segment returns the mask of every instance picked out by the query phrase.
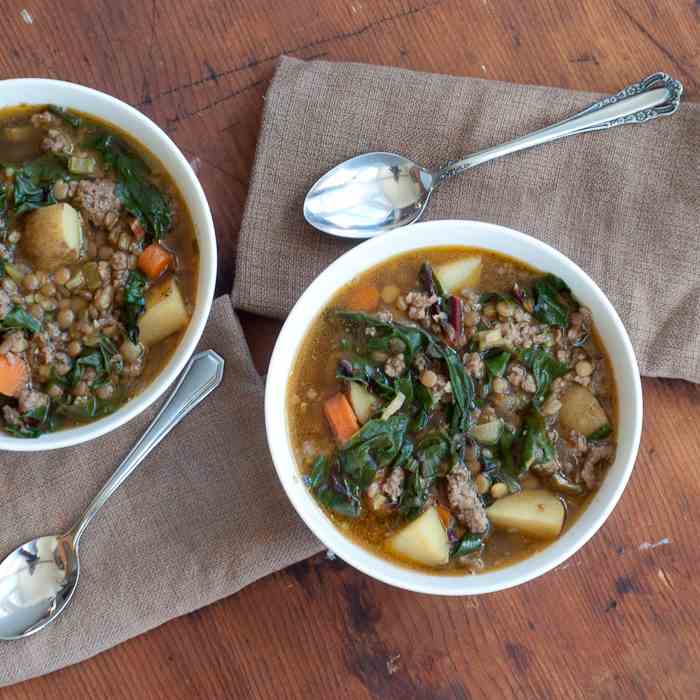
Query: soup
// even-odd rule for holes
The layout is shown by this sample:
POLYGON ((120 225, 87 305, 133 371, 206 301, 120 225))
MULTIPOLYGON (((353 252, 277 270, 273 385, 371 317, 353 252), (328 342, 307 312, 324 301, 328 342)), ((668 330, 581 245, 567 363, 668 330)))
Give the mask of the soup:
POLYGON ((32 438, 53 430, 95 420, 119 408, 148 384, 166 364, 188 324, 194 302, 198 264, 196 237, 189 212, 170 175, 140 143, 96 118, 60 108, 20 106, 0 112, 0 427, 14 436, 32 438))
POLYGON ((586 506, 615 456, 616 407, 613 374, 588 309, 579 304, 561 278, 538 272, 513 259, 476 249, 446 247, 425 249, 397 256, 359 276, 339 291, 315 321, 295 361, 288 387, 287 408, 292 447, 308 488, 336 526, 350 538, 380 556, 419 570, 448 574, 475 573, 510 564, 529 556, 560 536, 586 506))

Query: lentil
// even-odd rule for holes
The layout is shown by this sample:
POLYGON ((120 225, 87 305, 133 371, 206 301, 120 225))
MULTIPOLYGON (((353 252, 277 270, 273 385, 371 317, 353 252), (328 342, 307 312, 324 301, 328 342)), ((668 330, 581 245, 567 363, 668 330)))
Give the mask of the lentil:
POLYGON ((490 492, 492 497, 497 500, 505 496, 509 493, 507 485, 501 482, 500 482, 491 486, 490 492))

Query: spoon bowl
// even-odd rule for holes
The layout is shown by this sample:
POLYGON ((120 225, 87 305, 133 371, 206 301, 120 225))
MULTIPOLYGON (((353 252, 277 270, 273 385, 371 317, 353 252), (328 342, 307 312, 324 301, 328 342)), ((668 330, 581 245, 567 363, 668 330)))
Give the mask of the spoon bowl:
POLYGON ((351 238, 367 238, 373 236, 377 230, 387 231, 414 222, 420 217, 428 202, 434 183, 433 174, 397 153, 376 152, 357 156, 336 166, 316 182, 307 195, 304 204, 304 217, 315 228, 334 235, 351 238))
POLYGON ((31 635, 42 629, 68 605, 77 585, 79 571, 78 556, 71 537, 63 535, 48 535, 31 540, 16 549, 0 563, 0 639, 11 640, 31 635))

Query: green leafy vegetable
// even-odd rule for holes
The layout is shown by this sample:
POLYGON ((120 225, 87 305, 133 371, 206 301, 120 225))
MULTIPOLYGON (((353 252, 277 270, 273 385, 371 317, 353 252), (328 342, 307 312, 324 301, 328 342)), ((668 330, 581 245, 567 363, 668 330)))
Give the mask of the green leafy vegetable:
POLYGON ((461 557, 474 552, 480 550, 483 544, 483 535, 468 533, 466 533, 454 547, 451 552, 451 558, 461 557))
POLYGON ((332 473, 331 465, 326 457, 320 455, 314 462, 307 480, 308 485, 320 503, 332 510, 348 517, 357 517, 361 509, 359 494, 356 489, 352 489, 346 481, 338 479, 337 475, 332 473))
POLYGON ((139 335, 138 322, 139 318, 145 309, 145 299, 144 294, 146 283, 144 276, 138 271, 134 270, 129 273, 125 287, 123 310, 124 321, 129 339, 133 342, 137 344, 139 335))
POLYGON ((22 414, 22 422, 19 426, 9 425, 4 426, 6 431, 17 437, 35 439, 54 428, 50 419, 49 403, 47 403, 22 414))
POLYGON ((362 358, 357 357, 352 360, 345 360, 339 363, 336 373, 336 378, 346 381, 351 381, 359 383, 372 388, 376 394, 383 398, 388 399, 392 398, 397 393, 390 379, 384 373, 382 369, 375 366, 367 360, 362 358))
POLYGON ((5 424, 4 430, 8 433, 16 437, 35 439, 46 433, 46 430, 40 427, 30 426, 22 424, 18 426, 5 424))
POLYGON ((533 398, 534 405, 539 406, 545 399, 552 383, 556 378, 564 376, 569 370, 568 366, 558 361, 549 353, 541 349, 529 349, 519 353, 519 357, 523 363, 527 365, 532 372, 536 383, 537 390, 533 398))
POLYGON ((347 321, 360 324, 377 329, 376 335, 368 340, 368 348, 370 339, 372 343, 372 349, 379 349, 381 343, 381 349, 385 349, 384 344, 395 338, 401 340, 405 346, 405 354, 410 362, 423 345, 429 335, 419 328, 390 321, 384 321, 368 313, 345 311, 341 310, 336 313, 341 318, 347 321))
POLYGON ((119 396, 115 397, 111 400, 101 400, 92 395, 82 397, 76 397, 72 401, 59 404, 56 408, 56 414, 79 422, 92 420, 97 417, 108 415, 118 408, 123 400, 123 397, 119 396))
POLYGON ((68 174, 63 161, 53 154, 46 154, 27 164, 20 170, 16 172, 14 180, 13 205, 16 214, 20 215, 40 207, 56 203, 52 190, 54 184, 57 180, 66 178, 68 174))
POLYGON ((432 393, 422 384, 419 382, 415 384, 414 393, 414 397, 416 404, 417 411, 411 423, 410 428, 411 431, 418 432, 424 429, 429 421, 432 412, 434 408, 434 399, 432 393))
POLYGON ((172 225, 172 213, 169 200, 150 180, 150 171, 147 165, 113 134, 101 134, 86 145, 102 155, 103 163, 114 170, 118 177, 116 193, 128 211, 138 218, 142 226, 152 239, 158 241, 165 235, 172 225))
POLYGON ((85 368, 91 368, 95 370, 95 378, 91 384, 93 388, 105 383, 112 370, 119 372, 123 365, 121 361, 115 364, 113 359, 117 354, 117 348, 111 339, 105 336, 101 336, 96 346, 86 348, 75 361, 71 370, 60 383, 69 386, 75 386, 83 377, 85 368))
POLYGON ((570 295, 570 291, 567 285, 559 278, 554 275, 549 274, 537 281, 534 286, 535 304, 533 314, 538 320, 549 325, 564 327, 568 324, 570 308, 564 295, 570 295))
POLYGON ((532 408, 524 417, 522 437, 520 448, 520 472, 527 470, 533 465, 546 464, 555 459, 555 450, 547 435, 544 419, 539 412, 532 408))
POLYGON ((406 374, 405 376, 399 377, 395 380, 394 385, 395 392, 403 394, 405 398, 405 402, 404 405, 408 406, 413 402, 414 390, 414 384, 410 374, 406 374))
POLYGON ((587 438, 589 442, 594 441, 599 441, 603 440, 609 436, 612 432, 612 428, 609 424, 605 424, 596 430, 592 433, 587 438))
POLYGON ((397 456, 402 446, 408 425, 408 418, 404 415, 397 414, 385 420, 374 419, 367 422, 338 452, 338 459, 342 473, 352 484, 363 490, 371 483, 377 470, 389 466, 397 456))
POLYGON ((418 515, 429 497, 431 489, 437 478, 446 471, 445 466, 449 464, 451 453, 451 444, 447 436, 440 432, 435 432, 427 435, 418 443, 413 451, 413 455, 404 468, 409 472, 404 485, 404 489, 399 502, 399 511, 404 517, 412 518, 418 515))
POLYGON ((499 444, 499 450, 501 458, 501 467, 505 473, 517 478, 519 470, 516 470, 514 461, 513 448, 516 436, 516 432, 508 425, 504 425, 499 444))
POLYGON ((440 473, 440 466, 446 463, 451 454, 451 442, 444 433, 437 431, 424 436, 416 447, 414 453, 422 468, 422 472, 425 477, 435 479, 440 473))
POLYGON ((488 357, 484 361, 484 363, 488 372, 491 377, 503 377, 509 361, 511 357, 511 352, 501 352, 488 357))
POLYGON ((444 344, 433 341, 433 347, 446 363, 452 391, 452 395, 455 403, 451 413, 450 424, 450 430, 452 434, 466 429, 469 419, 469 412, 474 404, 474 397, 475 391, 472 379, 466 372, 463 364, 455 350, 444 344))
POLYGON ((37 333, 41 328, 41 323, 21 307, 14 305, 0 322, 0 329, 7 330, 17 329, 26 330, 32 333, 37 333))
POLYGON ((46 110, 58 117, 75 129, 79 129, 82 125, 83 121, 81 117, 73 114, 66 109, 55 105, 48 105, 46 110))
POLYGON ((430 489, 435 480, 422 476, 420 464, 417 460, 413 459, 408 462, 405 468, 408 472, 404 485, 404 489, 399 500, 399 511, 402 516, 408 518, 412 518, 417 516, 430 495, 430 489))

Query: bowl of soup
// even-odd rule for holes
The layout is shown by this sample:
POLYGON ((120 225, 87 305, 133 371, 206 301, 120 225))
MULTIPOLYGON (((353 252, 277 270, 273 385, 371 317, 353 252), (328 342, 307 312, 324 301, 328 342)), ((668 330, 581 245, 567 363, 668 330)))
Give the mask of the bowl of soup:
POLYGON ((639 372, 630 340, 613 306, 589 276, 559 252, 533 238, 507 228, 474 221, 439 221, 416 224, 361 244, 332 264, 311 284, 292 310, 278 339, 267 376, 265 411, 269 446, 280 481, 301 517, 325 545, 348 563, 385 582, 419 592, 452 595, 486 593, 519 584, 560 565, 595 533, 618 502, 635 462, 641 432, 642 400, 639 372))
POLYGON ((197 345, 210 310, 216 275, 216 242, 211 214, 199 181, 181 152, 161 129, 137 110, 106 94, 74 84, 40 78, 0 81, 0 376, 0 449, 23 451, 50 449, 78 444, 119 427, 153 403, 176 378, 197 345))

